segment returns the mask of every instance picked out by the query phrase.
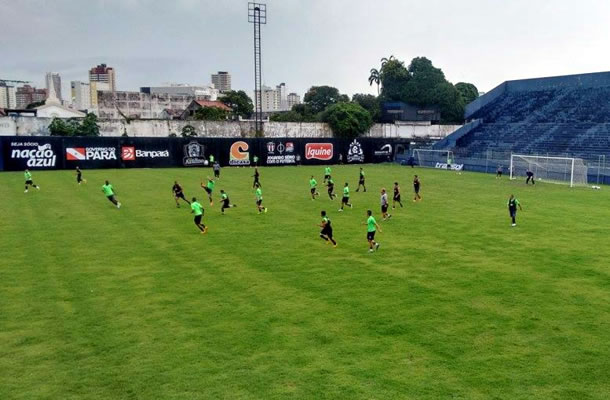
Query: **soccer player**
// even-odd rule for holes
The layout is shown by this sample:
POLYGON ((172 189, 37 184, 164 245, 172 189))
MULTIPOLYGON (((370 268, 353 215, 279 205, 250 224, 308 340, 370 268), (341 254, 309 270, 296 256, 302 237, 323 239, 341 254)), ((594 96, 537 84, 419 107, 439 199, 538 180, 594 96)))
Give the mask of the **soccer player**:
POLYGON ((197 227, 201 232, 201 234, 206 234, 208 229, 202 222, 202 218, 204 213, 204 209, 202 205, 199 203, 195 197, 192 198, 191 207, 192 211, 190 212, 195 214, 194 221, 194 222, 197 227))
POLYGON ((261 188, 259 184, 256 184, 256 189, 255 193, 256 201, 258 212, 258 214, 262 214, 260 213, 263 212, 267 213, 268 209, 266 207, 262 206, 263 199, 262 192, 261 188))
POLYGON ((258 165, 258 161, 259 159, 257 155, 254 155, 253 158, 253 162, 255 167, 259 166, 258 165))
POLYGON ((120 209, 121 205, 121 203, 116 199, 115 195, 115 191, 113 187, 109 182, 107 179, 102 187, 102 190, 104 194, 110 202, 111 202, 118 208, 116 209, 120 209))
POLYGON ((228 208, 236 207, 236 205, 234 204, 230 204, 230 201, 228 196, 224 190, 222 189, 220 190, 221 196, 222 205, 221 208, 221 212, 224 216, 225 212, 223 211, 228 208))
POLYGON ((208 195, 210 204, 210 206, 213 206, 213 200, 212 195, 215 184, 215 180, 208 178, 207 182, 204 186, 203 180, 201 183, 201 187, 205 190, 208 195))
POLYGON ((328 194, 330 199, 333 200, 336 198, 336 194, 334 192, 334 182, 331 176, 329 174, 327 182, 327 188, 328 194))
POLYGON ((382 233, 381 227, 377 223, 375 219, 372 215, 372 211, 367 209, 367 220, 365 223, 367 226, 367 238, 369 245, 369 252, 373 252, 373 246, 377 251, 380 245, 381 244, 374 240, 376 231, 379 230, 380 233, 382 233))
POLYGON ((421 198, 420 193, 419 195, 421 183, 418 177, 418 175, 414 175, 413 186, 415 195, 413 200, 414 202, 420 200, 421 200, 421 198))
POLYGON ((359 183, 356 192, 359 192, 360 186, 361 186, 365 189, 362 191, 366 192, 365 181, 365 175, 362 167, 360 167, 359 178, 359 183))
POLYGON ((319 194, 317 191, 317 182, 312 174, 310 181, 309 180, 310 187, 310 191, 312 199, 313 200, 315 200, 315 196, 318 196, 319 194))
POLYGON ((381 188, 381 193, 380 201, 382 216, 384 221, 390 218, 391 218, 391 213, 390 215, 387 211, 389 206, 387 193, 385 188, 381 188))
POLYGON ((400 188, 398 182, 394 182, 393 195, 393 205, 392 209, 395 209, 395 204, 398 203, 402 209, 403 206, 401 202, 400 188))
POLYGON ((349 206, 351 209, 353 204, 349 203, 350 192, 349 187, 347 182, 346 182, 343 189, 343 195, 342 199, 341 208, 337 211, 342 212, 344 207, 345 206, 349 206))
POLYGON ((332 167, 328 166, 326 167, 325 168, 324 182, 325 184, 327 180, 330 179, 331 175, 331 168, 332 167))
POLYGON ((527 177, 526 182, 526 186, 531 180, 532 185, 535 185, 534 174, 535 173, 528 168, 526 172, 527 177))
POLYGON ((181 185, 176 181, 175 180, 172 190, 173 195, 176 202, 176 206, 179 208, 180 207, 179 202, 180 198, 190 205, 190 203, 185 197, 181 185))
POLYGON ((79 186, 82 183, 87 183, 87 180, 82 178, 82 172, 78 166, 76 168, 76 179, 79 186))
POLYGON ((337 243, 333 237, 333 232, 330 219, 326 216, 326 211, 321 211, 321 215, 322 219, 321 224, 319 225, 322 229, 320 233, 320 237, 326 241, 327 243, 331 242, 336 249, 337 243))
POLYGON ((35 187, 38 191, 40 188, 38 185, 34 184, 32 179, 32 175, 29 171, 29 169, 25 169, 24 173, 25 181, 25 189, 24 193, 27 193, 28 191, 29 186, 35 187))
POLYGON ((503 167, 502 165, 498 165, 496 173, 496 179, 500 179, 502 177, 503 171, 503 167))
POLYGON ((253 177, 254 179, 253 184, 253 188, 260 187, 261 187, 259 180, 260 173, 259 175, 258 169, 256 166, 255 169, 253 177))
POLYGON ((511 194, 507 204, 508 205, 509 213, 510 216, 512 221, 512 227, 516 226, 516 222, 517 206, 521 211, 523 210, 519 201, 515 198, 513 194, 511 194))
POLYGON ((214 175, 215 179, 220 179, 220 166, 218 162, 214 162, 213 167, 214 175))

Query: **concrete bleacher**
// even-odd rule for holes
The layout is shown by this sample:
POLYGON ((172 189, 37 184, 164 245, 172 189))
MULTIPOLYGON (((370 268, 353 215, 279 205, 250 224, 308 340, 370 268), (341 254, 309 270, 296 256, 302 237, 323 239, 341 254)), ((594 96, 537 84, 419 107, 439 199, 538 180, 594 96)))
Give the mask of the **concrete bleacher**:
POLYGON ((601 73, 586 74, 505 82, 466 107, 465 119, 474 123, 469 124, 435 145, 435 149, 452 149, 458 154, 476 156, 490 151, 499 152, 577 157, 593 162, 598 161, 602 155, 610 160, 610 71, 601 73))

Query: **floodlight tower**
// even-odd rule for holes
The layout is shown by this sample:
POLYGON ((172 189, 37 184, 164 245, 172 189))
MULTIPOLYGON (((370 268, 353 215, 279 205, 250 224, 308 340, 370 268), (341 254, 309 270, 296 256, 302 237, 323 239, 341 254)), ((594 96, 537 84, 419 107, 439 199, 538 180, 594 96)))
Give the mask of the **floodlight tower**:
POLYGON ((266 14, 266 4, 262 3, 248 2, 248 21, 254 25, 254 62, 255 84, 255 128, 257 134, 262 131, 262 89, 261 87, 262 83, 261 60, 262 51, 261 46, 261 24, 266 24, 267 17, 266 14))

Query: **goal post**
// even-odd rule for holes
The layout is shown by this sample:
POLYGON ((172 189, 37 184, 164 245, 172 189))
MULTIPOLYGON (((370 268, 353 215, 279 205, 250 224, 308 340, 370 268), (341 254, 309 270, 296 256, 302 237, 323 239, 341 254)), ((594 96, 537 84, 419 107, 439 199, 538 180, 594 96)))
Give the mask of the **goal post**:
POLYGON ((452 165, 454 161, 453 152, 449 150, 442 150, 420 149, 413 149, 413 156, 419 166, 421 167, 440 168, 439 165, 452 165))
POLYGON ((511 154, 510 165, 510 178, 514 179, 527 176, 527 171, 533 172, 535 179, 553 183, 568 184, 572 187, 574 186, 587 184, 587 173, 588 169, 584 162, 581 158, 557 157, 511 154))

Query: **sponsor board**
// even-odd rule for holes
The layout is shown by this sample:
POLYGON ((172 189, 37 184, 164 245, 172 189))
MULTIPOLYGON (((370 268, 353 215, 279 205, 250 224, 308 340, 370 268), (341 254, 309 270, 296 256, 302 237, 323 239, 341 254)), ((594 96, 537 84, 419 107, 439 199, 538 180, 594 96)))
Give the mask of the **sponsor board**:
POLYGON ((66 160, 71 161, 85 161, 108 160, 117 160, 116 147, 66 147, 66 160))
POLYGON ((137 159, 147 158, 148 159, 165 158, 169 158, 170 156, 169 150, 151 150, 153 151, 145 150, 139 150, 132 146, 122 146, 121 156, 122 160, 127 161, 134 161, 137 159))
POLYGON ((11 142, 10 145, 11 150, 10 153, 10 159, 17 160, 24 160, 25 164, 28 168, 43 167, 55 167, 56 165, 57 156, 50 143, 41 143, 37 141, 33 142, 11 142))
POLYGON ((266 161, 267 165, 279 165, 296 164, 296 156, 292 153, 294 153, 294 146, 293 142, 267 142, 267 147, 268 153, 266 161))
POLYGON ((451 164, 450 169, 449 166, 447 163, 436 163, 435 168, 440 169, 448 169, 458 171, 462 171, 463 169, 463 164, 451 164))
POLYGON ((191 141, 183 147, 183 151, 184 155, 183 160, 183 165, 188 167, 193 166, 201 166, 208 165, 208 161, 205 157, 205 146, 201 144, 196 141, 191 141))
POLYGON ((364 162, 364 152, 363 152, 361 144, 355 139, 350 144, 348 149, 347 160, 348 163, 360 163, 364 162))
POLYGON ((383 157, 392 156, 392 145, 390 144, 384 144, 379 150, 375 150, 374 153, 375 156, 383 157))
POLYGON ((305 158, 309 160, 310 159, 314 159, 326 161, 333 159, 333 143, 307 143, 305 146, 305 158))
POLYGON ((230 148, 230 157, 229 164, 232 165, 241 166, 250 165, 249 146, 247 142, 241 141, 237 141, 232 144, 230 148))

